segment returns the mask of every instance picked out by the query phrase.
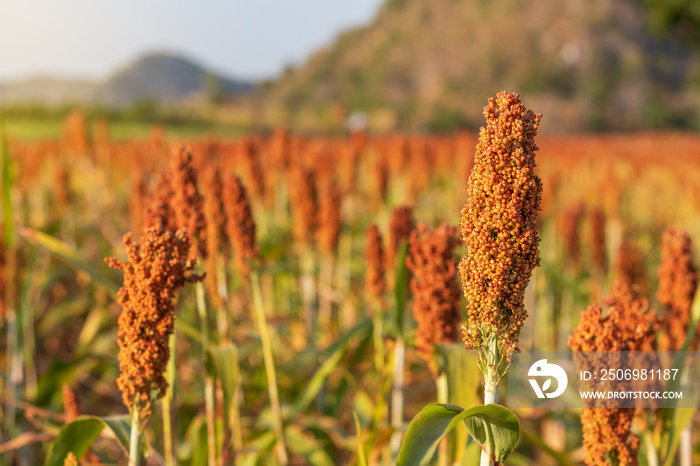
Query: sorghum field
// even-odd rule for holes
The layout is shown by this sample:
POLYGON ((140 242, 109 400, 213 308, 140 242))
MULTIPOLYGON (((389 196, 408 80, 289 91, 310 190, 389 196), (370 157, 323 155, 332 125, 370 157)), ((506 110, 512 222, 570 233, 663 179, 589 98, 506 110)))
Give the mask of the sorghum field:
POLYGON ((77 112, 67 119, 60 140, 7 140, 0 132, 2 229, 0 284, 0 465, 136 464, 170 465, 292 465, 451 464, 568 465, 666 465, 699 463, 692 427, 695 411, 613 409, 509 410, 506 392, 497 393, 511 356, 519 350, 679 350, 696 332, 698 316, 690 311, 698 280, 694 257, 700 223, 700 136, 674 133, 550 137, 536 135, 547 119, 526 110, 517 95, 502 93, 487 102, 481 134, 304 136, 283 130, 231 140, 215 135, 175 142, 156 126, 148 140, 113 141, 106 121, 88 121, 77 112))

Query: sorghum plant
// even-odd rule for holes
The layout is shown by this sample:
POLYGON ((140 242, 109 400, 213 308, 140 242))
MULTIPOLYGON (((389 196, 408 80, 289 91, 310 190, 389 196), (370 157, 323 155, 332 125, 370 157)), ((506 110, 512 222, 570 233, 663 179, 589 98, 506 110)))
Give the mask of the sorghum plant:
POLYGON ((658 270, 659 282, 657 297, 664 310, 664 318, 662 338, 660 338, 660 345, 662 350, 671 351, 679 351, 683 344, 690 324, 691 305, 698 285, 698 272, 693 260, 691 238, 687 233, 674 229, 669 229, 662 235, 661 254, 661 263, 658 270))
POLYGON ((415 345, 420 355, 428 362, 434 374, 436 370, 433 363, 433 348, 435 344, 452 342, 456 340, 459 334, 458 327, 459 319, 460 291, 457 280, 457 270, 453 256, 454 248, 460 243, 457 229, 443 224, 437 229, 431 230, 421 223, 411 234, 407 261, 407 265, 412 272, 412 276, 410 284, 413 296, 413 314, 418 326, 416 330, 415 345))
POLYGON ((151 414, 153 401, 163 396, 168 386, 164 373, 170 356, 169 337, 174 331, 174 299, 176 290, 186 284, 201 281, 203 277, 191 273, 196 263, 188 258, 190 243, 189 237, 183 229, 173 232, 162 225, 145 230, 141 243, 132 242, 132 233, 125 235, 123 240, 127 253, 127 262, 107 257, 108 266, 124 271, 124 282, 118 293, 118 300, 123 309, 119 317, 118 345, 120 374, 116 382, 122 393, 124 403, 132 411, 132 427, 130 451, 130 460, 139 465, 139 437, 141 429, 151 414))
POLYGON ((541 180, 535 174, 535 152, 539 149, 534 141, 541 117, 526 109, 519 99, 519 95, 502 92, 483 109, 488 125, 481 128, 472 171, 468 185, 468 200, 461 213, 462 242, 466 245, 466 253, 459 266, 463 290, 467 303, 468 321, 462 328, 462 336, 467 348, 477 350, 479 366, 485 377, 485 404, 497 402, 497 384, 507 369, 513 354, 518 350, 517 344, 521 328, 527 315, 524 305, 524 294, 533 269, 539 265, 539 238, 536 222, 542 189, 541 180))
MULTIPOLYGON (((592 305, 582 314, 580 322, 571 335, 568 344, 572 351, 603 352, 636 351, 655 351, 655 334, 659 327, 659 322, 653 311, 649 309, 648 301, 640 295, 637 287, 630 287, 624 284, 616 284, 612 296, 602 302, 608 309, 605 314, 600 306, 592 305)), ((586 453, 584 460, 587 465, 600 465, 615 464, 621 466, 638 465, 637 454, 639 447, 639 438, 632 432, 632 423, 638 411, 634 408, 587 407, 582 410, 581 418, 583 433, 583 443, 586 453)))

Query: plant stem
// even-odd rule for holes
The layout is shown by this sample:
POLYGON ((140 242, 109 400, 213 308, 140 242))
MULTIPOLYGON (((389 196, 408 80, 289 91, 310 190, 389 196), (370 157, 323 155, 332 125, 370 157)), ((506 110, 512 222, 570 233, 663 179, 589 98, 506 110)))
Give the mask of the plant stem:
POLYGON ((129 466, 139 466, 140 462, 140 414, 139 410, 140 410, 138 395, 136 395, 132 409, 131 426, 129 450, 129 466))
POLYGON ((169 339, 170 356, 166 368, 166 379, 168 383, 168 387, 162 401, 163 429, 164 453, 164 458, 166 466, 175 466, 173 443, 173 425, 172 408, 174 395, 175 365, 175 351, 176 335, 174 330, 169 339))
POLYGON ((283 421, 278 391, 271 341, 267 324, 258 274, 255 272, 251 272, 251 287, 253 295, 254 309, 259 330, 263 352, 263 356, 268 383, 268 389, 275 425, 275 433, 277 441, 277 447, 279 460, 282 465, 286 465, 288 462, 283 426, 283 421))
MULTIPOLYGON (((448 403, 448 383, 446 374, 444 371, 439 373, 436 379, 437 398, 437 402, 441 404, 448 403)), ((445 436, 441 441, 439 447, 438 466, 449 466, 449 436, 445 436)))
POLYGON ((377 371, 380 375, 384 375, 385 359, 385 353, 383 335, 383 317, 381 311, 381 305, 377 299, 373 311, 373 336, 374 352, 375 366, 377 371))
MULTIPOLYGON (((489 347, 487 371, 485 375, 484 402, 485 405, 497 403, 498 391, 498 377, 496 369, 499 363, 499 357, 496 337, 492 337, 489 347)), ((483 466, 494 466, 494 460, 486 453, 482 449, 480 465, 483 466)))
POLYGON ((391 411, 391 426, 393 430, 390 440, 390 445, 392 462, 396 461, 401 444, 402 436, 403 419, 404 379, 405 342, 402 336, 399 336, 396 341, 394 351, 394 364, 393 383, 391 397, 392 402, 391 411))
POLYGON ((316 290, 314 276, 314 270, 315 264, 313 251, 308 247, 301 255, 301 287, 302 301, 308 328, 308 344, 311 349, 315 349, 317 344, 318 336, 318 314, 316 290))
MULTIPOLYGON (((214 383, 211 376, 207 374, 205 380, 205 407, 208 441, 208 460, 210 466, 216 465, 217 456, 216 441, 215 409, 214 402, 214 383)), ((197 306, 199 314, 202 337, 202 348, 203 358, 206 358, 206 353, 209 343, 209 338, 207 312, 204 285, 202 281, 196 283, 196 290, 197 306)))

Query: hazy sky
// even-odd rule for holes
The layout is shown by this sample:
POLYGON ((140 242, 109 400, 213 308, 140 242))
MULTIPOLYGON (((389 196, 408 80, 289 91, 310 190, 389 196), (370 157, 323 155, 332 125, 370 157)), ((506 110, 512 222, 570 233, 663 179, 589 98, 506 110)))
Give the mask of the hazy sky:
POLYGON ((70 77, 102 78, 144 53, 151 51, 165 51, 182 53, 216 70, 235 77, 256 78, 274 76, 288 63, 299 63, 315 49, 330 42, 341 29, 367 23, 373 16, 383 0, 182 0, 18 0, 3 2, 0 17, 0 81, 40 74, 52 74, 70 77))

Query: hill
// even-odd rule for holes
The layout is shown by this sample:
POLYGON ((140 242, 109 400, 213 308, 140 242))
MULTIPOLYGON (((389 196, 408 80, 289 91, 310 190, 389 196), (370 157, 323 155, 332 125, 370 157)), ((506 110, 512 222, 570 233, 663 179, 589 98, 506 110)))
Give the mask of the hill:
POLYGON ((176 103, 193 96, 203 97, 206 93, 233 94, 244 92, 252 88, 252 83, 225 77, 210 71, 194 61, 173 54, 155 53, 141 57, 104 80, 94 82, 45 77, 28 79, 0 85, 0 104, 33 102, 46 104, 77 103, 96 103, 112 106, 123 106, 145 99, 153 100, 165 103, 176 103))
POLYGON ((502 90, 521 93, 526 106, 545 115, 542 130, 550 132, 575 132, 591 130, 623 130, 659 127, 687 127, 695 123, 696 113, 690 88, 697 62, 675 40, 661 38, 650 31, 646 12, 637 0, 549 0, 531 1, 388 0, 369 25, 342 33, 330 46, 314 54, 307 62, 278 79, 257 96, 265 114, 295 126, 308 129, 318 128, 339 113, 366 112, 371 126, 381 129, 453 129, 457 127, 477 127, 482 124, 481 111, 487 99, 502 90))

